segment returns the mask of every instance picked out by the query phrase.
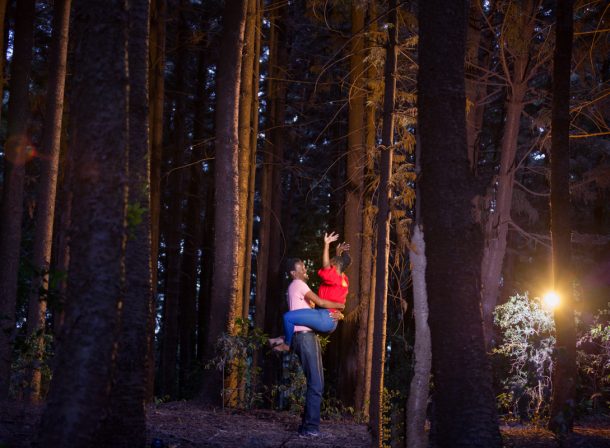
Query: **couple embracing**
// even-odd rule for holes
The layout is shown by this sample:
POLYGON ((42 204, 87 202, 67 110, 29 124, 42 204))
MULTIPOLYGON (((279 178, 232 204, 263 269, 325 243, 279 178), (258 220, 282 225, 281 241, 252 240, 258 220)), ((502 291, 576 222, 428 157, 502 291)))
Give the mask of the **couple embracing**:
POLYGON ((348 291, 349 281, 344 272, 352 261, 349 255, 349 244, 339 243, 336 248, 336 256, 329 258, 330 244, 338 240, 338 234, 333 232, 329 235, 325 233, 322 266, 318 273, 322 282, 316 295, 306 283, 309 278, 304 262, 299 259, 289 259, 287 269, 292 279, 288 289, 288 303, 290 311, 283 315, 285 336, 269 339, 274 351, 287 351, 292 349, 299 358, 307 380, 306 402, 302 422, 298 433, 303 437, 319 437, 320 411, 324 382, 320 343, 316 332, 330 333, 336 329, 337 321, 344 317, 339 310, 344 309, 348 291))

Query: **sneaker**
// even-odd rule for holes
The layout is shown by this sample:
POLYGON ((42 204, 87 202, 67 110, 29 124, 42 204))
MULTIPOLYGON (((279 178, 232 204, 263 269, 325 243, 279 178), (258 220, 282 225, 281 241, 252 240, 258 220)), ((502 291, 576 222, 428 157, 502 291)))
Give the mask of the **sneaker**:
POLYGON ((313 438, 317 438, 321 437, 321 433, 318 431, 312 430, 307 431, 299 432, 299 438, 308 438, 306 439, 313 438))

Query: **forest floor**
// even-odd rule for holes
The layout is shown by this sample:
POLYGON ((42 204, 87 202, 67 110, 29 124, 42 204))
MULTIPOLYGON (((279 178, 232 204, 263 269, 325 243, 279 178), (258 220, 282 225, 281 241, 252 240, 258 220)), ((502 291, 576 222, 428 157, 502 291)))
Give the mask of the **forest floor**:
MULTIPOLYGON (((148 408, 148 423, 147 446, 151 446, 153 440, 158 439, 165 448, 192 448, 215 447, 240 448, 244 447, 257 448, 288 447, 333 448, 346 447, 365 448, 372 444, 366 425, 356 423, 349 419, 322 422, 321 429, 325 436, 314 439, 300 439, 297 433, 299 418, 293 414, 266 410, 239 411, 204 408, 194 402, 171 402, 148 408)), ((42 410, 42 406, 29 406, 22 403, 14 402, 0 405, 0 448, 33 448, 36 430, 42 410)), ((501 429, 505 448, 556 448, 560 445, 549 431, 531 426, 513 426, 503 425, 501 429)), ((610 418, 597 418, 577 423, 574 434, 562 446, 577 448, 610 448, 610 418)))

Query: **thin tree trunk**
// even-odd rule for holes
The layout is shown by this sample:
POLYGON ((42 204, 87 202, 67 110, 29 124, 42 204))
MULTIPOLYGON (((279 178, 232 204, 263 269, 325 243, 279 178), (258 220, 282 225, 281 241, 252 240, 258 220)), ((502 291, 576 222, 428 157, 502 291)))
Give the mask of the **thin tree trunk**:
POLYGON ((261 329, 265 329, 267 286, 270 260, 269 255, 271 224, 273 218, 272 211, 272 182, 274 169, 273 158, 273 148, 270 131, 273 124, 276 101, 275 78, 274 70, 277 63, 277 57, 278 35, 275 24, 277 20, 277 12, 274 7, 270 12, 270 28, 268 42, 269 53, 267 70, 268 74, 267 81, 266 115, 267 119, 267 129, 264 147, 260 189, 261 201, 261 221, 259 233, 259 248, 257 256, 257 275, 255 305, 255 326, 261 329))
MULTIPOLYGON (((375 234, 374 230, 375 212, 372 187, 365 185, 364 191, 362 250, 360 274, 360 289, 362 299, 358 330, 358 356, 357 371, 359 372, 356 386, 355 409, 367 419, 369 415, 370 383, 372 359, 372 338, 374 327, 374 298, 375 282, 372 274, 375 270, 374 250, 375 234)), ((370 180, 374 176, 376 143, 376 106, 372 102, 366 106, 366 169, 365 178, 370 180)), ((379 74, 374 64, 370 64, 367 75, 369 79, 378 79, 379 74)), ((369 6, 369 16, 374 17, 377 11, 375 3, 371 2, 369 6)), ((377 24, 375 20, 371 25, 371 33, 377 32, 377 24)), ((369 40, 366 46, 371 46, 373 42, 369 40)))
POLYGON ((254 59, 259 57, 255 53, 255 34, 257 25, 256 0, 247 0, 247 12, 242 60, 239 107, 239 152, 238 159, 239 181, 239 206, 240 210, 238 228, 238 252, 240 257, 238 272, 238 289, 237 294, 239 305, 236 316, 247 320, 249 305, 249 291, 245 291, 245 284, 246 266, 250 264, 250 253, 251 241, 247 239, 247 227, 252 218, 249 212, 248 202, 249 196, 252 153, 254 153, 256 148, 251 146, 252 112, 253 95, 255 91, 253 74, 254 68, 254 59))
POLYGON ((376 280, 375 292, 374 329, 372 363, 372 377, 370 407, 370 425, 373 436, 373 445, 381 447, 383 443, 383 399, 386 338, 388 272, 389 246, 391 212, 390 211, 392 157, 393 151, 395 94, 396 88, 397 45, 397 29, 398 25, 396 0, 390 0, 388 20, 388 40, 386 50, 385 72, 384 77, 385 86, 384 91, 382 142, 380 165, 380 177, 378 201, 377 230, 377 260, 375 276, 376 280))
POLYGON ((68 282, 66 319, 55 358, 56 366, 50 388, 48 403, 41 421, 39 446, 91 447, 96 445, 101 421, 105 418, 109 403, 112 373, 117 353, 117 335, 125 285, 125 243, 126 239, 128 120, 127 13, 125 1, 90 0, 76 3, 74 8, 75 66, 72 114, 72 145, 74 149, 73 198, 72 234, 68 282))
POLYGON ((275 80, 273 84, 274 92, 273 112, 270 133, 272 156, 271 202, 270 235, 266 298, 266 331, 270 334, 278 334, 280 330, 281 314, 280 310, 284 302, 283 294, 278 294, 282 287, 282 261, 285 244, 285 228, 283 224, 283 201, 282 186, 284 155, 284 148, 286 141, 285 119, 286 115, 286 99, 288 72, 288 4, 280 0, 276 0, 276 18, 274 24, 277 33, 276 42, 276 54, 275 65, 269 68, 275 80))
POLYGON ((55 2, 53 24, 53 39, 50 53, 51 65, 47 94, 46 118, 45 129, 40 151, 42 156, 40 160, 41 168, 37 197, 36 224, 33 252, 33 265, 36 271, 29 300, 28 325, 28 333, 36 339, 36 358, 28 379, 29 388, 28 399, 33 402, 40 400, 41 375, 40 364, 45 348, 43 336, 47 306, 45 293, 40 291, 48 291, 48 275, 50 264, 57 185, 64 98, 69 24, 71 0, 64 0, 55 2))
POLYGON ((163 120, 166 31, 166 0, 151 0, 151 8, 150 43, 149 47, 150 53, 149 75, 150 91, 150 109, 149 113, 151 154, 150 159, 150 173, 151 205, 150 209, 151 229, 151 250, 153 299, 149 313, 147 336, 147 365, 149 369, 147 383, 147 402, 151 402, 154 396, 155 360, 155 332, 157 311, 156 306, 156 295, 158 283, 158 265, 161 192, 161 164, 163 148, 163 120))
MULTIPOLYGON (((251 260, 252 254, 252 249, 254 214, 255 183, 256 169, 256 160, 258 137, 259 115, 259 84, 260 68, 261 34, 260 29, 262 22, 262 9, 261 0, 256 0, 256 19, 254 61, 254 66, 252 75, 253 93, 253 97, 251 105, 251 120, 252 124, 249 137, 251 150, 250 155, 250 183, 248 191, 247 212, 248 218, 246 232, 246 241, 250 243, 246 247, 246 261, 244 281, 244 303, 249 302, 251 290, 251 270, 252 264, 251 260)), ((245 314, 244 319, 249 318, 245 314)))
POLYGON ((150 162, 148 93, 149 18, 149 0, 131 0, 129 6, 129 36, 128 41, 129 87, 129 186, 128 208, 131 216, 127 223, 127 239, 125 252, 126 282, 122 307, 116 366, 110 397, 108 416, 103 423, 101 439, 105 441, 105 446, 120 447, 143 447, 146 442, 145 402, 147 387, 147 323, 152 300, 152 273, 150 215, 150 162))
POLYGON ((17 293, 17 283, 20 257, 21 229, 24 190, 25 166, 29 149, 28 136, 28 124, 30 112, 29 103, 29 84, 32 61, 34 14, 34 0, 17 1, 15 28, 14 53, 11 65, 11 76, 7 123, 7 137, 4 147, 4 169, 1 212, 0 217, 0 258, 2 265, 0 272, 0 342, 0 399, 6 398, 9 392, 12 343, 15 327, 15 317, 17 293))
POLYGON ((412 448, 426 448, 428 444, 425 428, 428 399, 431 364, 431 340, 428 322, 429 310, 425 274, 426 276, 426 260, 424 235, 421 227, 417 224, 413 230, 411 239, 410 258, 413 285, 415 332, 414 357, 414 373, 411 382, 406 411, 406 419, 407 447, 412 448))
POLYGON ((554 56, 552 89, 553 93, 551 151, 551 220, 553 283, 556 291, 561 295, 561 305, 555 309, 556 340, 554 368, 552 374, 553 388, 549 424, 549 428, 562 437, 573 430, 575 411, 575 390, 577 378, 576 357, 576 345, 571 255, 570 190, 569 192, 570 172, 569 130, 570 126, 570 80, 573 32, 573 0, 563 0, 558 2, 557 15, 556 42, 554 56))
POLYGON ((471 212, 472 199, 477 195, 476 183, 468 158, 465 116, 464 62, 467 2, 445 2, 441 0, 419 1, 419 23, 420 27, 418 89, 419 132, 422 150, 422 215, 425 221, 427 266, 426 273, 430 312, 429 321, 432 339, 432 363, 434 382, 434 422, 436 430, 432 434, 431 446, 446 447, 501 447, 501 440, 497 419, 490 364, 486 354, 477 283, 480 276, 482 248, 482 233, 471 212))
MULTIPOLYGON (((236 236, 239 212, 238 191, 238 122, 240 79, 242 60, 241 55, 244 37, 247 0, 226 0, 223 14, 224 22, 221 49, 222 56, 218 65, 216 91, 217 95, 216 112, 215 207, 215 231, 214 242, 215 250, 212 294, 206 332, 208 343, 204 349, 206 361, 214 357, 214 346, 217 339, 223 332, 233 333, 237 307, 237 299, 238 242, 236 236)), ((204 377, 203 398, 211 403, 220 404, 220 393, 222 389, 222 379, 219 371, 209 370, 204 377)))

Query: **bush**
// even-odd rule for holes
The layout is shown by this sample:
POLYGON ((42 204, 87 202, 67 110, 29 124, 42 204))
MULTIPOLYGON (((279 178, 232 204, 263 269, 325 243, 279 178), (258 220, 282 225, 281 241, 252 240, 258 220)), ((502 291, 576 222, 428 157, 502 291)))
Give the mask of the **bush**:
POLYGON ((552 363, 552 354, 555 343, 555 326, 551 311, 544 308, 538 298, 531 300, 527 294, 512 296, 508 302, 497 307, 494 313, 494 322, 501 329, 503 343, 493 350, 493 354, 507 361, 508 371, 502 372, 501 379, 503 390, 498 396, 498 404, 502 413, 513 419, 537 419, 547 415, 550 394, 552 363))

